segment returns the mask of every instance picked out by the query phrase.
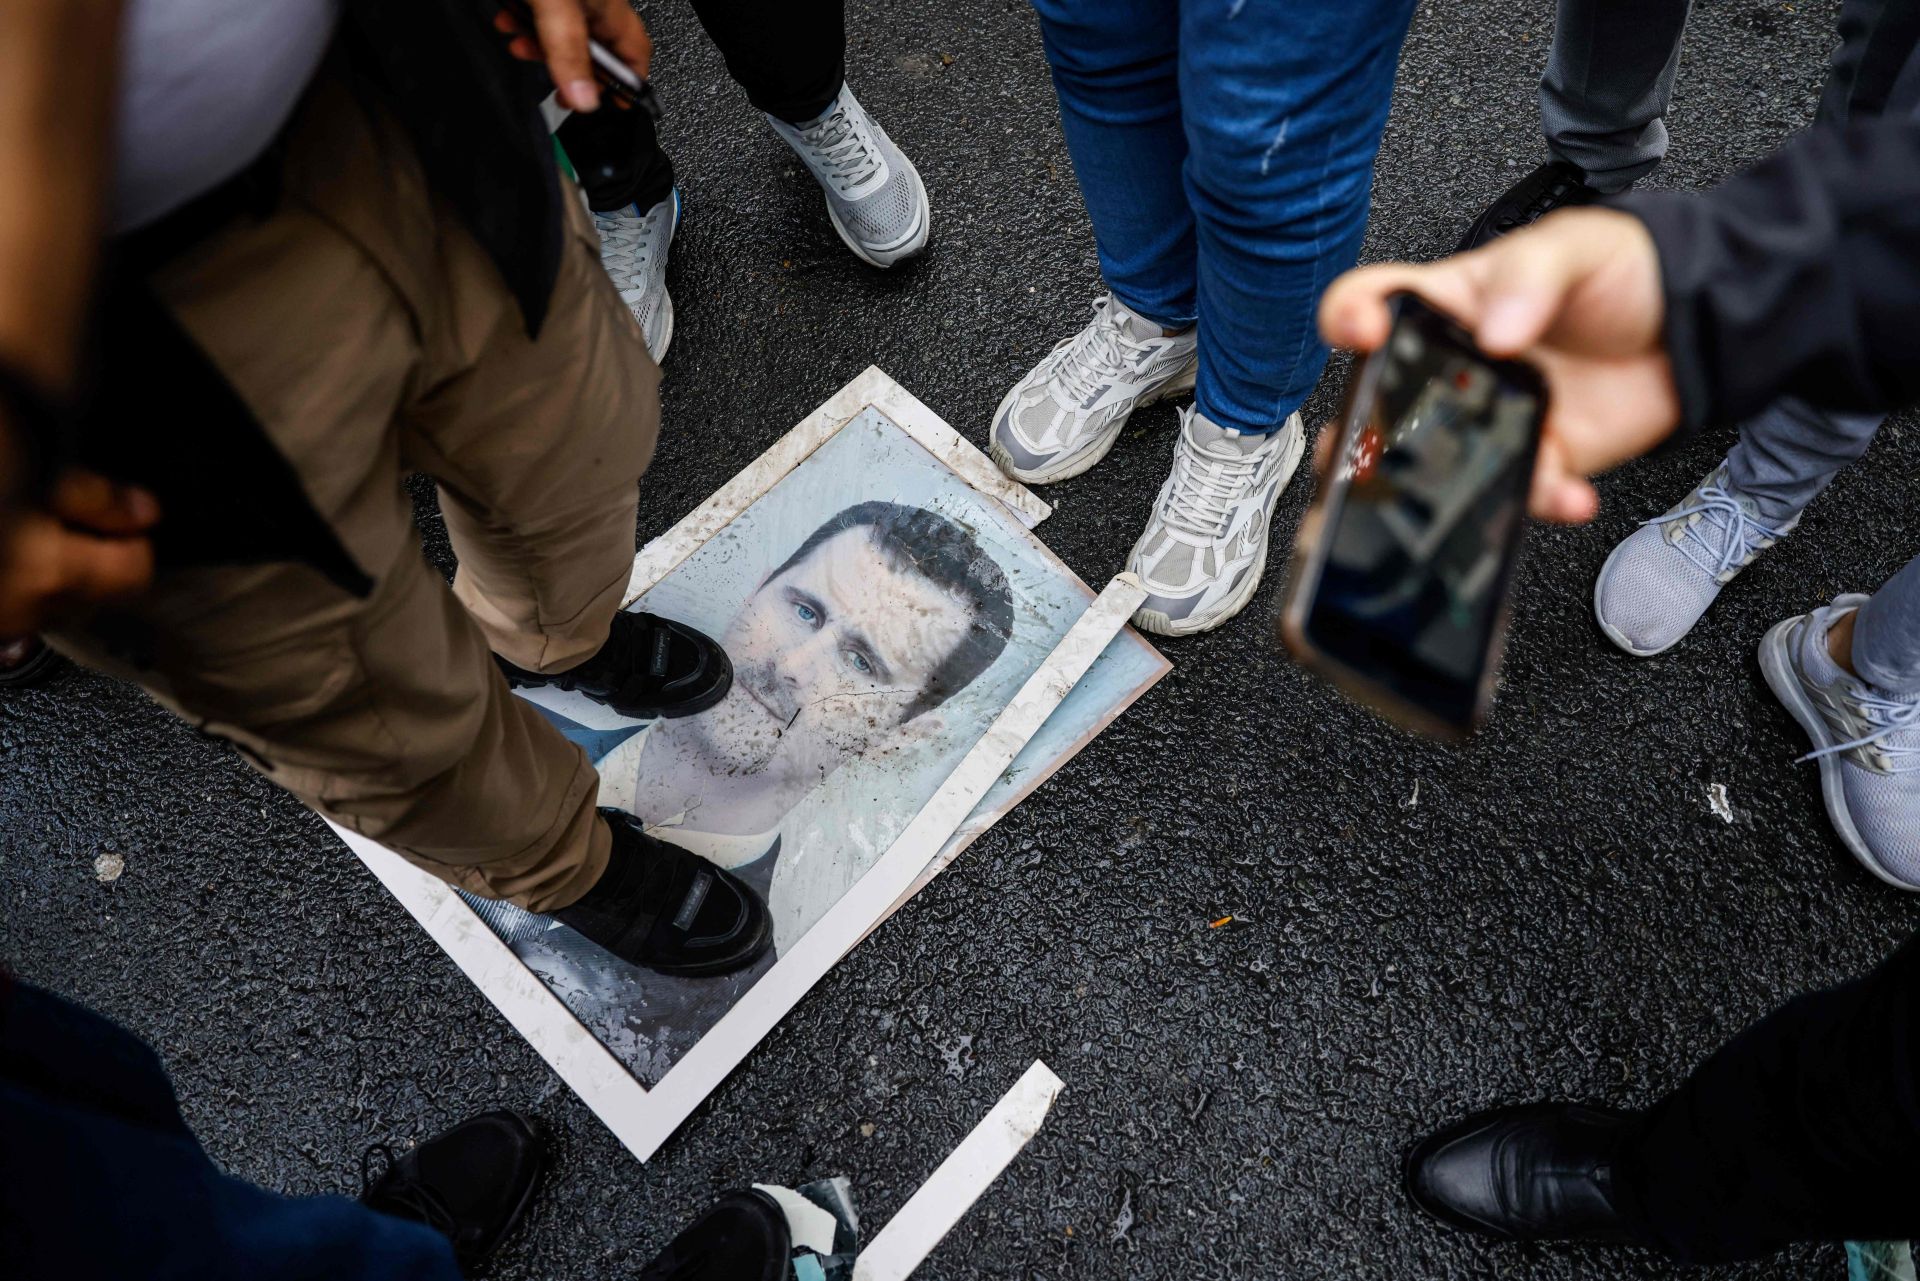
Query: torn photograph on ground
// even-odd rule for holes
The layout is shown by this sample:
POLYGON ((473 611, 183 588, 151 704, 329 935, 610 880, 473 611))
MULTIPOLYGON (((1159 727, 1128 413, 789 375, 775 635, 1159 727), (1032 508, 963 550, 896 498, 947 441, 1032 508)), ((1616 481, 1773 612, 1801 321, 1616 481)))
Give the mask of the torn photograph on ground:
MULTIPOLYGON (((717 978, 666 977, 629 965, 552 919, 465 894, 470 906, 644 1084, 652 1086, 884 852, 1091 601, 1093 595, 996 501, 975 492, 882 414, 868 409, 630 607, 678 620, 719 639, 735 668, 733 687, 720 705, 697 715, 651 722, 629 721, 579 694, 541 688, 521 692, 592 757, 601 775, 600 803, 637 814, 654 834, 735 873, 765 898, 773 917, 774 949, 754 967, 717 978)), ((1161 660, 1145 642, 1121 637, 1107 663, 1083 680, 1046 761, 1026 761, 1004 784, 1060 764, 1086 736, 1085 723, 1135 695, 1161 671, 1161 660)))
POLYGON ((735 670, 729 694, 710 710, 669 720, 633 721, 579 694, 548 687, 520 691, 597 765, 601 803, 639 815, 651 833, 730 870, 765 898, 772 916, 773 948, 750 969, 713 978, 667 976, 627 964, 550 917, 458 892, 351 843, 482 988, 643 1160, 819 976, 831 965, 1168 671, 1166 660, 1129 626, 1118 595, 1088 625, 1096 595, 1031 532, 1048 510, 877 370, 868 372, 638 557, 628 607, 676 620, 720 640, 735 670), (782 964, 885 856, 898 872, 882 899, 838 915, 833 940, 809 940, 812 957, 788 975, 782 964), (631 1081, 626 1089, 577 1044, 582 1027, 631 1081), (536 992, 486 949, 478 924, 538 983, 536 992), (675 1069, 706 1039, 700 1062, 675 1079, 675 1069), (964 793, 954 790, 963 758, 972 768, 964 793))

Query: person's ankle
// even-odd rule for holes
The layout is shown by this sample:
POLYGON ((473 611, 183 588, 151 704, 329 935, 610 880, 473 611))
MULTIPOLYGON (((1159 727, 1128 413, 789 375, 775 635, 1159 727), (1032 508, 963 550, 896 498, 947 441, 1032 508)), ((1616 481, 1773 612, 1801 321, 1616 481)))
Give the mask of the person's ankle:
POLYGON ((847 89, 845 79, 829 99, 816 107, 811 106, 796 118, 788 111, 766 113, 770 118, 796 130, 803 130, 820 123, 838 106, 847 89))
POLYGON ((1838 666, 1849 675, 1858 679, 1859 675, 1852 661, 1852 645, 1858 610, 1852 609, 1843 614, 1829 626, 1825 639, 1829 655, 1838 666))

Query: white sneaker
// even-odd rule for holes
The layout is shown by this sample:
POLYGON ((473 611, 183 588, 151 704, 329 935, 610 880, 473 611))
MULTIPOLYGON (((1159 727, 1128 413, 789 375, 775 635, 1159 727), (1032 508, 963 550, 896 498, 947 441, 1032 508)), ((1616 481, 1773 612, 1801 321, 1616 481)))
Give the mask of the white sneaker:
POLYGON ((797 126, 766 115, 767 122, 804 162, 825 193, 830 220, 843 241, 862 260, 881 269, 919 253, 927 243, 930 227, 930 208, 925 189, 915 167, 857 101, 850 87, 843 84, 832 106, 816 120, 797 126))
POLYGON ((1252 598, 1267 560, 1270 521, 1278 496, 1298 466, 1304 449, 1304 429, 1297 411, 1277 431, 1265 436, 1244 435, 1219 428, 1190 408, 1184 411, 1171 474, 1160 492, 1152 519, 1129 557, 1128 569, 1139 577, 1150 594, 1133 619, 1139 628, 1162 635, 1185 635, 1215 628, 1241 611, 1252 598))
POLYGON ((680 218, 681 202, 677 187, 669 196, 646 211, 632 205, 610 213, 596 213, 593 218, 600 237, 602 263, 641 328, 645 343, 656 364, 663 360, 671 340, 674 323, 673 305, 666 287, 666 270, 670 246, 680 218))
POLYGON ((1160 326, 1135 314, 1107 294, 1093 301, 1094 319, 1079 333, 1061 342, 1006 394, 994 414, 989 453, 1005 473, 1025 483, 1042 484, 1066 479, 1090 469, 1110 451, 1132 410, 1194 388, 1197 361, 1196 327, 1175 335, 1163 335, 1160 326))

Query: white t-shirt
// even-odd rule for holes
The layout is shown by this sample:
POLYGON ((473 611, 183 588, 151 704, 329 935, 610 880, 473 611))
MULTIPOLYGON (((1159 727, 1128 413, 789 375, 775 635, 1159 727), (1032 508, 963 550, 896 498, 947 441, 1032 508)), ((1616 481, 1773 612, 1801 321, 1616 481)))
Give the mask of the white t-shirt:
POLYGON ((130 0, 125 17, 109 227, 119 233, 154 221, 234 175, 259 156, 282 128, 327 50, 338 16, 338 0, 130 0))

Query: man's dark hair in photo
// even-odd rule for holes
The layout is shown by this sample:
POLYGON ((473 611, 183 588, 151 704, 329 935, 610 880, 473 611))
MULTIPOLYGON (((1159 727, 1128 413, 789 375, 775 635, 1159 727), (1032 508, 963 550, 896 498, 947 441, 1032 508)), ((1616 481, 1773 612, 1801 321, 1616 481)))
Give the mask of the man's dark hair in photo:
POLYGON ((974 617, 967 633, 931 674, 926 686, 901 716, 902 724, 936 707, 967 686, 1002 654, 1012 631, 1014 602, 1002 569, 983 550, 971 532, 953 520, 928 509, 881 501, 868 501, 848 507, 822 524, 767 578, 770 583, 807 558, 821 544, 847 530, 864 527, 893 570, 915 572, 969 605, 974 617))

